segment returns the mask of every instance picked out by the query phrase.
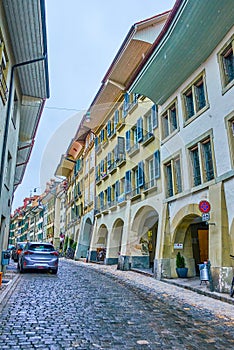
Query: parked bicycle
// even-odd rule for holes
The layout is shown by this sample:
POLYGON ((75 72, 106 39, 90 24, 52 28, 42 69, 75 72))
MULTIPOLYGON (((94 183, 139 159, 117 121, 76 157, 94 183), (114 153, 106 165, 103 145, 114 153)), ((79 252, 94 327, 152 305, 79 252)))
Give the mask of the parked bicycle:
MULTIPOLYGON (((230 294, 231 297, 234 297, 234 276, 233 276, 231 285, 230 294)), ((229 256, 233 259, 234 259, 234 256, 232 255, 229 256)))

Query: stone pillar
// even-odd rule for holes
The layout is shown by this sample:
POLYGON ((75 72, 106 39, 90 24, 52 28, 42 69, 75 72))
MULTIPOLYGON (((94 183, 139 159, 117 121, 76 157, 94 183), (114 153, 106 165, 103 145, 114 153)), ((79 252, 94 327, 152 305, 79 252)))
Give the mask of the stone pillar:
POLYGON ((222 182, 220 182, 209 187, 209 200, 211 204, 210 221, 208 222, 209 226, 209 258, 211 265, 211 272, 215 291, 222 292, 228 292, 232 274, 233 274, 233 268, 231 267, 230 252, 230 244, 231 246, 228 224, 228 219, 224 189, 224 186, 222 182))

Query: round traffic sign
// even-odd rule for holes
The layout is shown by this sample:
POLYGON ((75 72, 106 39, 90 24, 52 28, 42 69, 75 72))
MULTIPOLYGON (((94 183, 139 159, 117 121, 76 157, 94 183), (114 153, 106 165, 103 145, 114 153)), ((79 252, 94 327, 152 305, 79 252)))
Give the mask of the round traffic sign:
POLYGON ((199 205, 199 209, 202 213, 206 213, 210 212, 211 207, 209 202, 205 200, 201 200, 203 201, 200 201, 199 205))

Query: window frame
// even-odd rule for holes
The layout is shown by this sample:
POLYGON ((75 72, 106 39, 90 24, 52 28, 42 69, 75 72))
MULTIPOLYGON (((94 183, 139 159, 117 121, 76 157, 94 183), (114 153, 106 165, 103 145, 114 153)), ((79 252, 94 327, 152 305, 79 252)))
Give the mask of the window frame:
POLYGON ((188 85, 186 87, 181 93, 182 108, 183 114, 184 123, 184 127, 190 123, 195 119, 205 112, 209 107, 208 93, 207 90, 206 77, 205 70, 203 70, 199 75, 198 74, 194 80, 188 85), (200 107, 198 106, 199 92, 199 88, 202 84, 203 86, 203 90, 204 94, 205 102, 204 106, 200 107), (193 111, 194 113, 192 115, 188 114, 188 109, 186 99, 186 98, 191 95, 193 106, 193 111))
POLYGON ((228 136, 228 143, 229 147, 230 159, 231 167, 234 168, 234 112, 232 112, 225 118, 226 128, 228 136))
POLYGON ((165 190, 166 188, 166 198, 170 198, 174 196, 183 192, 183 178, 182 169, 181 152, 180 152, 178 153, 177 153, 172 157, 168 160, 164 161, 163 166, 164 164, 165 190), (178 178, 177 167, 176 169, 177 164, 179 164, 180 175, 178 178), (170 174, 170 179, 169 180, 169 176, 170 174), (170 173, 169 172, 170 169, 170 173))
POLYGON ((174 99, 162 112, 160 115, 161 123, 162 127, 161 128, 161 134, 162 142, 169 139, 171 137, 176 133, 179 131, 179 127, 178 110, 178 106, 177 99, 174 99), (175 110, 176 114, 176 128, 173 128, 172 125, 173 125, 172 120, 172 110, 175 110))
POLYGON ((222 90, 222 95, 224 95, 230 88, 234 86, 234 78, 227 82, 226 79, 227 74, 225 72, 226 68, 225 67, 224 58, 228 51, 231 50, 234 55, 234 33, 231 37, 225 44, 218 53, 218 59, 220 75, 222 90))
POLYGON ((214 180, 216 175, 216 170, 215 157, 214 152, 213 137, 211 133, 207 133, 197 140, 188 146, 187 147, 189 159, 190 169, 191 177, 190 175, 191 186, 192 188, 204 185, 209 182, 214 180), (212 167, 213 177, 209 179, 208 172, 209 171, 211 170, 206 166, 208 166, 207 159, 206 159, 205 146, 209 143, 210 145, 210 151, 212 162, 212 167), (199 165, 200 179, 200 183, 195 184, 197 183, 195 181, 196 177, 196 173, 194 171, 194 164, 192 156, 192 151, 193 153, 196 149, 198 157, 198 161, 197 168, 199 165))

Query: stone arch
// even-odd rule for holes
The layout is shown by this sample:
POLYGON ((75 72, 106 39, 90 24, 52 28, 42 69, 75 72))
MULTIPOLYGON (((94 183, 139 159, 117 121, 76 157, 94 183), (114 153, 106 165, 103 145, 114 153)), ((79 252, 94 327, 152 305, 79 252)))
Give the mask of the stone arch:
POLYGON ((97 249, 97 261, 101 261, 104 262, 106 257, 107 242, 108 236, 108 230, 106 225, 105 224, 101 224, 97 232, 96 243, 95 242, 97 249))
POLYGON ((173 219, 171 225, 171 233, 172 253, 172 257, 176 258, 178 251, 184 256, 186 261, 186 265, 189 269, 189 275, 194 276, 199 274, 199 269, 198 265, 203 262, 209 258, 209 225, 202 221, 201 214, 197 204, 190 204, 180 209, 173 219))
POLYGON ((82 231, 80 231, 80 235, 79 239, 77 252, 76 257, 79 258, 86 258, 90 247, 91 238, 93 225, 91 219, 88 217, 85 222, 82 231))
POLYGON ((131 226, 131 233, 129 239, 130 248, 131 252, 132 260, 132 267, 142 267, 146 268, 153 267, 153 262, 154 262, 157 239, 158 224, 159 216, 157 211, 151 206, 147 205, 140 208, 136 213, 133 218, 131 226))
POLYGON ((184 242, 185 233, 190 224, 194 222, 195 223, 199 221, 200 222, 201 213, 197 204, 189 204, 184 207, 180 209, 174 217, 171 223, 171 227, 170 230, 172 235, 171 236, 171 240, 173 245, 175 243, 177 239, 181 238, 184 242), (180 231, 183 233, 180 233, 179 228, 183 229, 180 231))
POLYGON ((111 264, 117 264, 118 260, 118 258, 121 252, 122 242, 122 237, 123 233, 124 221, 119 218, 115 220, 108 238, 108 243, 107 256, 106 263, 111 264))

